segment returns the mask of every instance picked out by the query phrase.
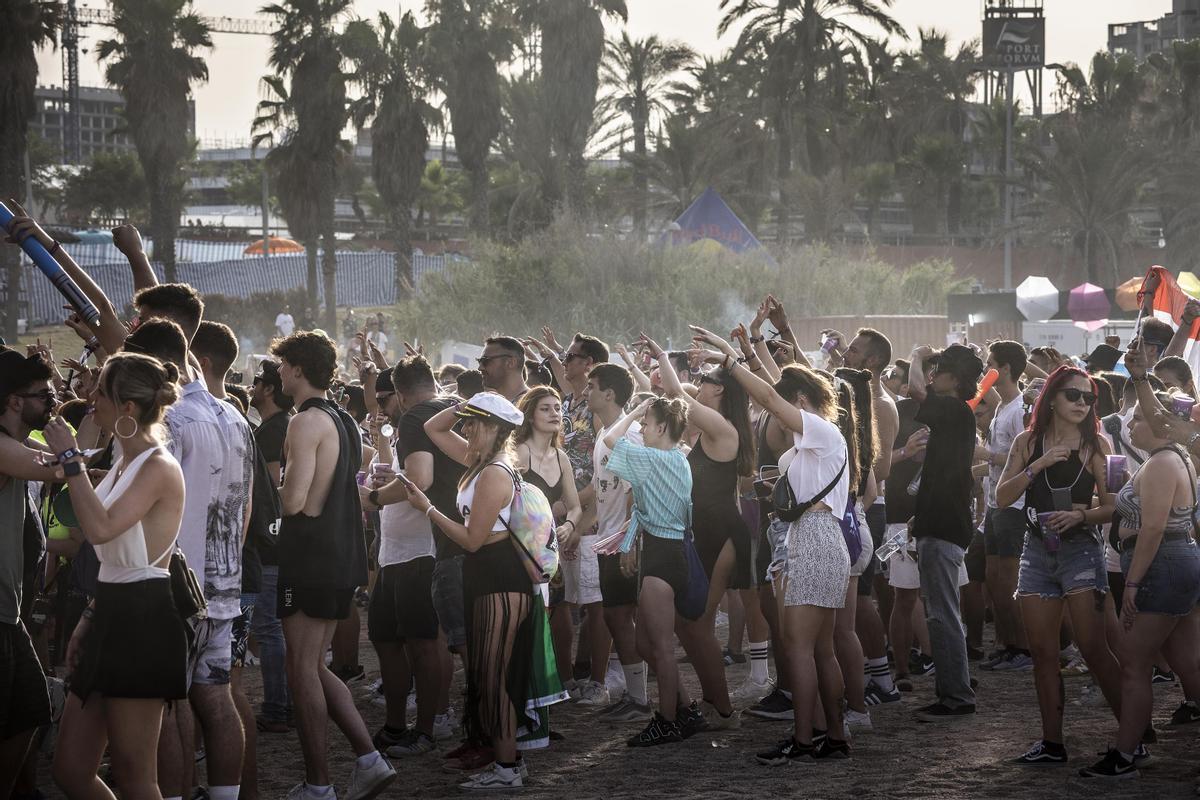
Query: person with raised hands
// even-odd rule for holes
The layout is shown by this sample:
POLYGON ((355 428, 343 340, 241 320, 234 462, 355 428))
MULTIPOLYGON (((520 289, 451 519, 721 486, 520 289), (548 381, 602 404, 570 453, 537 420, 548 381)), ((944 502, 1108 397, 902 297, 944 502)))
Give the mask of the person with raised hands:
POLYGON ((679 637, 692 662, 702 686, 708 728, 735 728, 741 723, 729 696, 721 652, 714 633, 715 613, 727 589, 748 589, 753 586, 750 532, 739 510, 738 477, 755 474, 754 437, 750 422, 748 396, 726 367, 701 374, 695 396, 685 391, 669 361, 669 355, 644 333, 640 340, 658 362, 666 397, 682 399, 689 407, 689 432, 694 434, 688 460, 692 470, 693 530, 696 549, 709 581, 709 595, 704 615, 693 623, 686 623, 679 628, 679 637))
POLYGON ((837 401, 830 381, 808 368, 797 365, 785 367, 781 378, 773 387, 738 363, 737 354, 730 344, 709 331, 693 326, 697 346, 692 352, 693 358, 720 365, 765 409, 793 434, 793 446, 780 465, 800 513, 789 526, 783 567, 776 576, 776 595, 783 597, 785 645, 789 650, 795 726, 793 735, 770 750, 757 754, 757 762, 773 766, 810 758, 848 758, 848 743, 842 739, 844 682, 834 649, 834 631, 837 609, 844 607, 851 565, 839 520, 848 503, 851 475, 855 470, 845 438, 837 425, 837 401), (825 717, 826 730, 817 729, 813 713, 819 695, 825 717))
POLYGON ((1128 433, 1133 444, 1150 453, 1144 464, 1117 493, 1116 509, 1120 519, 1118 548, 1125 580, 1120 619, 1124 633, 1118 644, 1121 669, 1120 725, 1116 742, 1099 762, 1080 771, 1081 777, 1118 778, 1137 776, 1139 764, 1150 758, 1142 743, 1150 725, 1153 702, 1151 671, 1160 651, 1177 672, 1188 698, 1196 698, 1200 680, 1195 655, 1200 645, 1196 634, 1197 604, 1200 599, 1200 552, 1195 541, 1196 510, 1196 474, 1189 459, 1157 422, 1164 402, 1170 402, 1170 395, 1154 393, 1148 382, 1149 363, 1143 343, 1135 338, 1125 356, 1125 363, 1137 392, 1138 402, 1128 433))
POLYGON ((1034 664, 1035 685, 1042 718, 1042 738, 1014 760, 1015 764, 1036 766, 1066 763, 1062 719, 1065 700, 1060 675, 1060 634, 1064 613, 1069 614, 1073 639, 1114 713, 1121 715, 1120 668, 1106 638, 1106 623, 1113 607, 1103 601, 1108 588, 1104 549, 1097 527, 1112 519, 1114 500, 1106 485, 1106 456, 1112 451, 1100 433, 1094 380, 1083 371, 1073 367, 1060 367, 1050 376, 1034 410, 1030 427, 1013 440, 1008 460, 995 491, 995 506, 1004 510, 1018 503, 1026 526, 1016 589, 1022 622, 1034 664))

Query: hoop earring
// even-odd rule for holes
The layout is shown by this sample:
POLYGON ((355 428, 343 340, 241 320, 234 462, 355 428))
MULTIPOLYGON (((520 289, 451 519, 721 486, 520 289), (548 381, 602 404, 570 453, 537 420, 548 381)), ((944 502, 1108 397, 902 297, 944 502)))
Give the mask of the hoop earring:
POLYGON ((117 419, 114 425, 114 432, 119 438, 126 439, 131 438, 137 434, 138 430, 137 422, 129 415, 124 415, 117 419), (121 434, 119 428, 120 421, 129 420, 134 426, 134 430, 129 434, 121 434))

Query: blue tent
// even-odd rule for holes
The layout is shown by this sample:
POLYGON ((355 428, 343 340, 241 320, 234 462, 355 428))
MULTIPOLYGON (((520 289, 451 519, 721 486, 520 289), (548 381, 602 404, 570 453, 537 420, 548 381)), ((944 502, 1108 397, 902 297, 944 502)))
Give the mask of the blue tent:
POLYGON ((672 244, 683 245, 709 238, 738 254, 763 248, 762 244, 741 221, 713 188, 708 187, 675 222, 678 229, 672 228, 668 235, 672 244))

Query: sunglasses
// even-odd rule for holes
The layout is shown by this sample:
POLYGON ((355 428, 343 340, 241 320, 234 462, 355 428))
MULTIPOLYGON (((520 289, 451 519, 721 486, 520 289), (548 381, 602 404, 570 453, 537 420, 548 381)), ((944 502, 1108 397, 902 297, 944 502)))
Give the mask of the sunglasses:
POLYGON ((1071 403, 1075 403, 1081 400, 1089 407, 1095 404, 1098 396, 1094 393, 1073 388, 1062 389, 1062 394, 1067 401, 1071 403))
POLYGON ((384 393, 378 393, 375 395, 376 403, 379 405, 383 405, 388 399, 396 394, 396 392, 386 392, 384 393))
POLYGON ((476 358, 477 364, 481 367, 485 366, 491 360, 502 358, 515 358, 515 356, 508 354, 498 354, 500 355, 483 356, 476 358))
POLYGON ((18 396, 23 398, 32 399, 39 399, 46 404, 51 404, 57 401, 58 397, 56 393, 50 390, 42 390, 44 391, 33 393, 19 393, 18 396))
POLYGON ((723 386, 722 381, 707 373, 705 374, 701 374, 698 379, 699 383, 703 384, 707 383, 712 385, 723 386))
POLYGON ((572 353, 568 352, 565 356, 563 363, 569 363, 573 360, 577 358, 584 358, 585 356, 580 353, 572 353))

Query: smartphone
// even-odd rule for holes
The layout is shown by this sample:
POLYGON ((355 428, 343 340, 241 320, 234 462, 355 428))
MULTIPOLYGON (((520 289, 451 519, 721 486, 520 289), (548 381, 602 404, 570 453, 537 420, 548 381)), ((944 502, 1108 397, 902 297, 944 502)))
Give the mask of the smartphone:
POLYGON ((1053 509, 1060 512, 1071 511, 1072 507, 1071 489, 1069 487, 1065 488, 1055 488, 1051 487, 1051 497, 1053 509))
POLYGON ((403 470, 398 470, 395 474, 402 482, 406 488, 417 490, 418 488, 407 476, 403 470))

